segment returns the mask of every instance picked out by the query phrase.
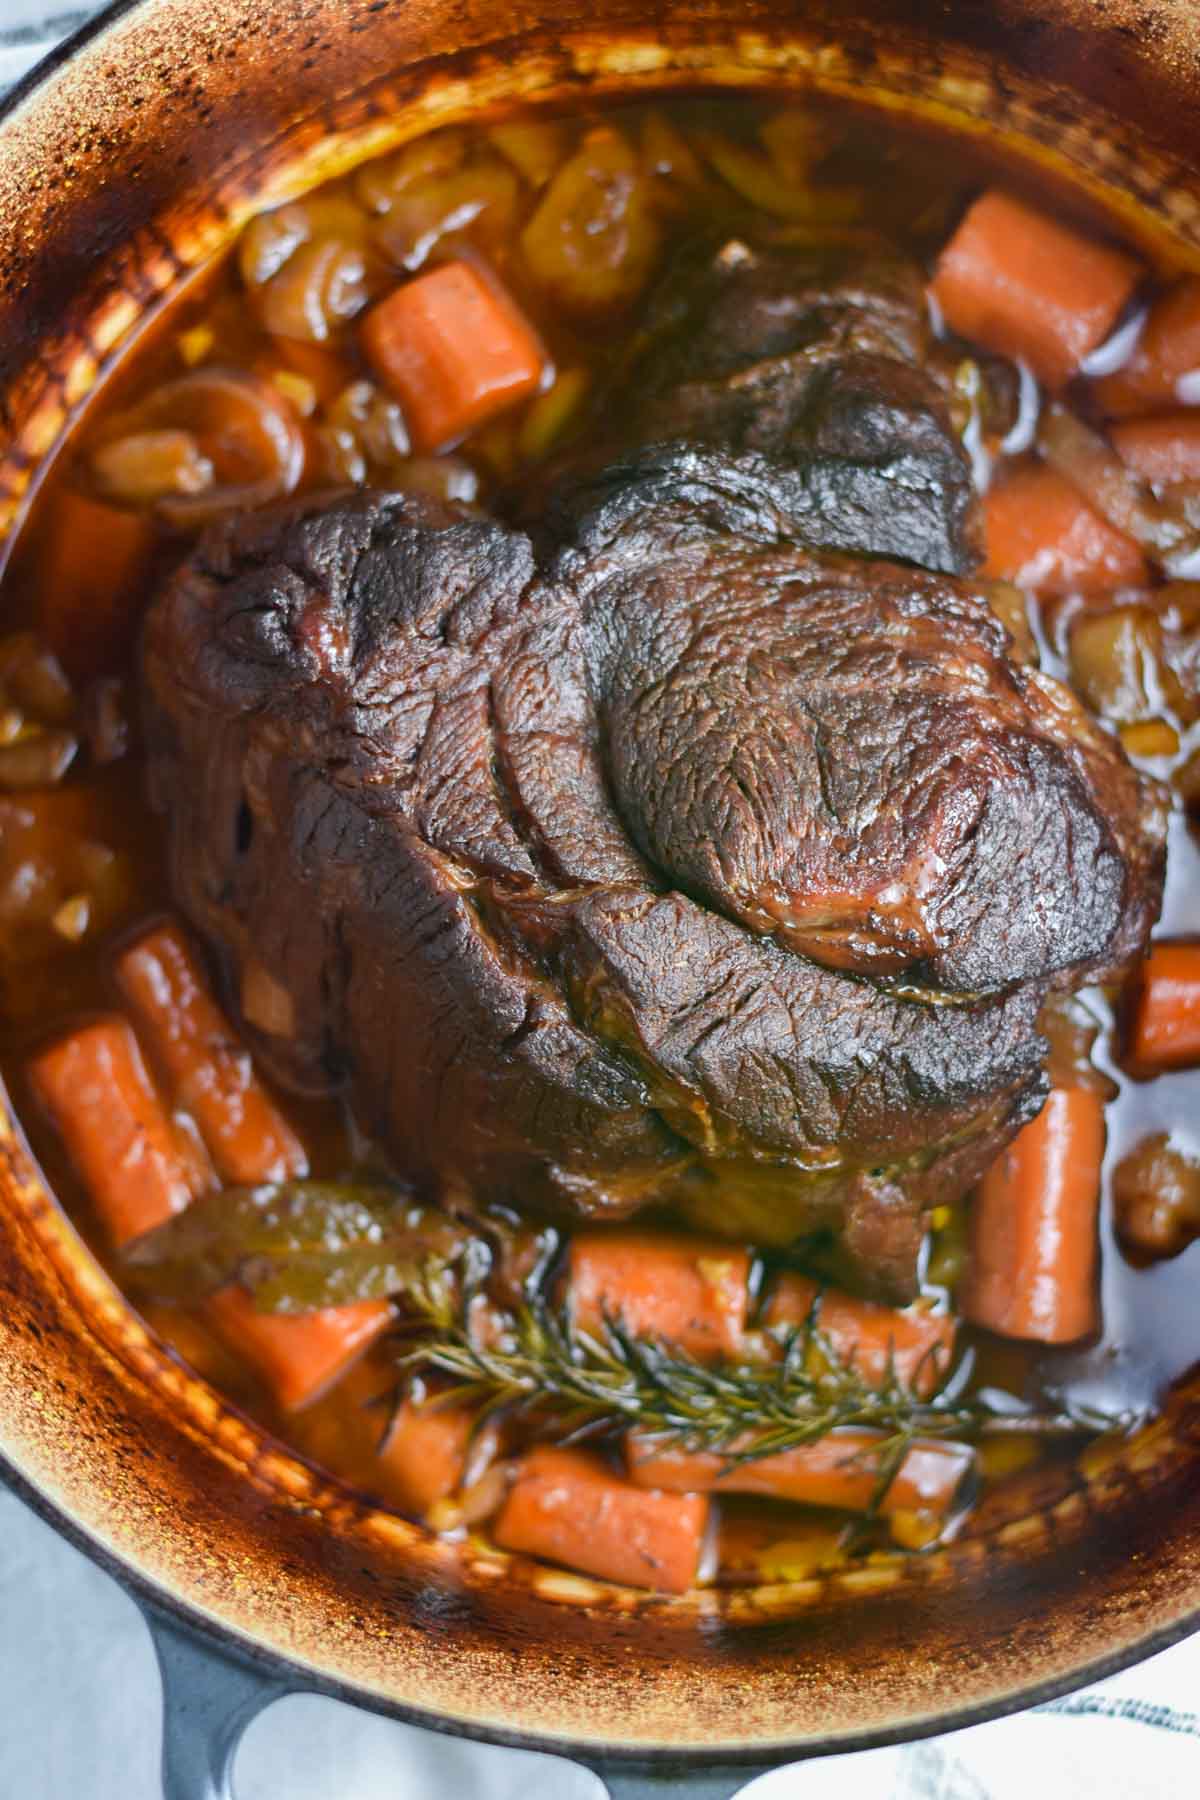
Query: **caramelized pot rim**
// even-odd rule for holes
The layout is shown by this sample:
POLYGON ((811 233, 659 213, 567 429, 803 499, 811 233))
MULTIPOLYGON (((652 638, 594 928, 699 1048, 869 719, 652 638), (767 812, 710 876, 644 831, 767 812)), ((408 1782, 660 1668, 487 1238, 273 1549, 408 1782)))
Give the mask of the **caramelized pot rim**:
POLYGON ((343 1678, 322 1674, 283 1652, 257 1642, 227 1622, 207 1616, 104 1546, 16 1469, 0 1449, 0 1478, 37 1516, 121 1586, 143 1610, 163 1614, 188 1628, 208 1647, 254 1668, 266 1679, 287 1681, 286 1694, 311 1692, 400 1722, 480 1744, 576 1759, 586 1766, 590 1758, 635 1769, 666 1764, 688 1770, 713 1770, 714 1751, 728 1768, 764 1771, 796 1761, 850 1754, 925 1740, 1035 1710, 1138 1665, 1200 1631, 1200 1609, 1156 1630, 1134 1648, 1102 1655, 1078 1669, 995 1701, 979 1701, 921 1721, 830 1735, 824 1739, 764 1741, 748 1747, 718 1742, 711 1747, 610 1743, 600 1739, 560 1737, 484 1726, 393 1700, 343 1678))

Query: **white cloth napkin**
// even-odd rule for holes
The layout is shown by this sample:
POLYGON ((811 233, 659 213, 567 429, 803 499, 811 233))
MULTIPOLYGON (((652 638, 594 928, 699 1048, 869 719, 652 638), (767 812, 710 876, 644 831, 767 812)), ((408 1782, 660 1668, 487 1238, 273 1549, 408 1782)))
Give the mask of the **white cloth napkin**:
POLYGON ((81 26, 98 8, 95 3, 78 5, 47 3, 47 0, 0 0, 0 93, 18 79, 62 37, 81 26))
MULTIPOLYGON (((160 1698, 157 1669, 147 1631, 134 1604, 117 1585, 10 1495, 0 1490, 0 1800, 159 1800, 160 1698)), ((744 1790, 743 1800, 1109 1800, 1184 1800, 1200 1795, 1200 1648, 1199 1635, 1107 1682, 1041 1710, 916 1745, 812 1762, 764 1776, 744 1790)), ((300 1695, 277 1703, 250 1725, 234 1767, 237 1800, 556 1800, 598 1800, 600 1785, 591 1775, 551 1758, 469 1744, 394 1723, 329 1700, 300 1695)), ((47 8, 45 0, 0 0, 0 92, 95 7, 47 8)))

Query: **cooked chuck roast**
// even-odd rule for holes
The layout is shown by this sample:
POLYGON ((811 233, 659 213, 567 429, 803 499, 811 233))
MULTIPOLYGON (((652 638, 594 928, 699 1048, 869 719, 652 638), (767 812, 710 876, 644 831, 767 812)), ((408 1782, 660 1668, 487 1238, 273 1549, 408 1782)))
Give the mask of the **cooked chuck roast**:
POLYGON ((1144 819, 1149 796, 1133 770, 1062 685, 1008 659, 1009 636, 976 589, 897 564, 800 551, 754 503, 743 466, 682 445, 626 464, 551 566, 551 579, 576 588, 587 625, 589 678, 617 810, 644 856, 673 886, 820 962, 947 994, 988 993, 1031 979, 1076 984, 1126 958, 1144 937, 1158 909, 1162 822, 1144 819))
POLYGON ((933 570, 966 575, 979 561, 979 523, 968 458, 949 420, 952 367, 929 334, 922 279, 916 265, 882 245, 864 251, 853 233, 849 243, 795 246, 777 229, 756 242, 705 240, 684 250, 652 299, 630 364, 614 382, 621 436, 588 452, 585 468, 604 468, 629 445, 679 440, 719 446, 728 458, 745 459, 744 483, 793 535, 812 545, 904 559, 933 570))
MULTIPOLYGON (((318 496, 213 529, 150 612, 144 655, 153 782, 170 824, 176 894, 234 977, 258 963, 290 997, 291 1031, 253 1034, 256 1050, 283 1081, 312 1088, 349 1083, 364 1122, 415 1175, 525 1210, 613 1218, 662 1202, 707 1228, 772 1244, 829 1233, 862 1283, 894 1298, 912 1292, 925 1208, 964 1189, 1041 1102, 1045 1087, 1037 1012, 1048 990, 1106 970, 1138 946, 1158 908, 1163 822, 1151 795, 1066 689, 1010 660, 1008 636, 970 584, 909 566, 811 547, 789 483, 807 455, 798 437, 715 423, 703 429, 568 479, 536 537, 437 501, 392 493, 318 496), (739 442, 734 455, 710 441, 726 428, 739 442)), ((952 500, 939 528, 946 561, 964 558, 966 503, 952 500)), ((944 442, 930 466, 929 498, 958 451, 944 442)), ((916 459, 936 411, 932 399, 913 440, 916 459)))

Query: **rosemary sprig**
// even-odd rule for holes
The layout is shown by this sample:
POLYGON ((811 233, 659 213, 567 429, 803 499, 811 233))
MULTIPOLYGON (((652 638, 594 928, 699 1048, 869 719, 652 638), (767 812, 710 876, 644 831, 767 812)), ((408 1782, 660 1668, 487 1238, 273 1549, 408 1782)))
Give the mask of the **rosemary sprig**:
POLYGON ((1006 1397, 964 1393, 970 1364, 924 1366, 906 1383, 890 1364, 881 1380, 869 1379, 821 1332, 819 1295, 804 1325, 778 1338, 776 1358, 703 1364, 674 1346, 632 1335, 615 1316, 587 1334, 551 1299, 559 1237, 550 1230, 514 1257, 513 1222, 500 1216, 452 1214, 420 1202, 410 1191, 365 1173, 342 1182, 296 1181, 214 1192, 134 1244, 125 1255, 132 1279, 157 1298, 197 1300, 235 1278, 248 1286, 265 1312, 301 1312, 369 1297, 395 1297, 403 1309, 410 1341, 399 1357, 404 1374, 435 1370, 455 1383, 448 1395, 475 1406, 482 1422, 498 1411, 516 1412, 560 1438, 633 1429, 651 1441, 719 1452, 734 1461, 762 1457, 813 1442, 842 1427, 860 1427, 878 1434, 869 1455, 884 1484, 916 1437, 972 1439, 1008 1431, 1062 1437, 1125 1428, 1135 1421, 1072 1405, 1041 1414, 1022 1410, 1006 1397), (497 1293, 513 1294, 519 1266, 521 1299, 500 1308, 497 1293))
POLYGON ((842 1427, 860 1427, 883 1434, 871 1457, 885 1488, 914 1438, 968 1439, 1016 1431, 1058 1438, 1129 1427, 1133 1421, 1069 1407, 1044 1413, 1001 1410, 980 1395, 962 1395, 963 1365, 941 1371, 934 1391, 920 1394, 889 1365, 881 1382, 868 1382, 819 1329, 816 1307, 805 1323, 781 1338, 778 1361, 702 1363, 676 1347, 630 1335, 617 1318, 606 1318, 598 1334, 574 1329, 568 1315, 531 1287, 520 1307, 499 1317, 493 1309, 488 1333, 478 1331, 471 1289, 444 1264, 428 1263, 403 1294, 410 1327, 420 1338, 399 1357, 404 1372, 437 1370, 455 1381, 438 1399, 478 1406, 487 1417, 499 1411, 522 1414, 568 1438, 636 1427, 641 1436, 684 1448, 725 1453, 733 1461, 753 1460, 813 1442, 842 1427))

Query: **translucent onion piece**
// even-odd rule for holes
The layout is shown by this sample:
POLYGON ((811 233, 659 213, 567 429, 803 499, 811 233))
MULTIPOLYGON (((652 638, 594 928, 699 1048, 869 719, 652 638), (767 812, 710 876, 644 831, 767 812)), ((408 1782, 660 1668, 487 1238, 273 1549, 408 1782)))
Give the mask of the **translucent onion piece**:
POLYGON ((626 306, 640 294, 658 258, 661 234, 655 210, 655 190, 630 142, 620 133, 605 126, 588 132, 574 155, 559 168, 520 237, 528 274, 553 300, 574 313, 586 315, 626 306))
POLYGON ((1001 441, 1000 452, 1007 457, 1022 454, 1030 448, 1035 441, 1040 412, 1041 396, 1039 385, 1032 371, 1022 359, 1017 359, 1015 364, 1019 382, 1017 415, 1010 429, 1001 441))
POLYGON ((74 760, 78 749, 78 741, 72 733, 57 730, 37 733, 0 747, 0 791, 16 791, 54 786, 61 780, 74 760))
POLYGON ((244 229, 238 248, 238 262, 243 281, 251 288, 261 286, 279 272, 294 253, 311 236, 311 225, 305 208, 296 201, 253 218, 244 229))
POLYGON ((193 434, 176 428, 137 432, 113 440, 97 448, 91 456, 91 471, 98 488, 106 497, 130 506, 150 504, 172 495, 193 495, 211 489, 215 478, 211 462, 202 453, 193 434))
POLYGON ((474 468, 461 457, 443 455, 434 457, 412 457, 396 467, 395 478, 396 486, 405 491, 421 493, 442 500, 469 504, 475 502, 479 489, 479 479, 474 468))
POLYGON ((295 1034, 295 1008, 290 994, 257 960, 247 960, 243 969, 241 985, 241 1007, 244 1017, 260 1030, 271 1035, 289 1038, 295 1034))
POLYGON ((243 231, 238 248, 239 270, 247 287, 257 288, 273 279, 302 245, 317 237, 336 238, 344 243, 362 246, 365 241, 366 218, 361 208, 346 195, 329 194, 286 203, 251 220, 243 231))
POLYGON ((368 161, 354 176, 355 194, 360 203, 373 213, 382 214, 390 211, 397 197, 422 182, 437 180, 460 167, 466 157, 466 140, 459 131, 445 130, 417 139, 388 158, 368 161))
POLYGON ((691 188, 703 188, 707 179, 699 161, 683 137, 663 114, 653 111, 643 122, 640 143, 641 157, 645 171, 652 176, 671 180, 691 188))
POLYGON ((294 491, 304 467, 305 447, 301 426, 293 410, 271 382, 246 371, 203 366, 165 385, 150 396, 130 423, 142 431, 182 430, 191 434, 214 468, 214 484, 202 493, 165 495, 156 502, 156 512, 171 525, 192 530, 232 511, 258 507, 294 491))
POLYGON ((90 756, 97 765, 104 766, 122 758, 128 749, 130 736, 121 680, 115 677, 101 677, 92 683, 83 696, 81 723, 90 756))
POLYGON ((786 108, 769 117, 760 128, 758 134, 760 141, 785 178, 798 184, 807 180, 814 165, 830 148, 830 129, 828 123, 810 112, 795 108, 786 108))
POLYGON ((731 138, 712 132, 699 132, 692 140, 719 175, 745 200, 779 218, 797 221, 833 224, 852 223, 861 217, 864 209, 864 193, 862 187, 828 182, 801 184, 782 174, 777 164, 767 156, 737 143, 731 138))
POLYGON ((520 199, 520 183, 513 169, 498 157, 482 157, 443 177, 422 183, 396 195, 385 217, 375 226, 374 239, 391 262, 411 271, 421 268, 444 239, 471 228, 497 248, 512 230, 520 199))
POLYGON ((564 120, 529 120, 492 127, 490 139, 524 178, 534 187, 544 186, 564 158, 568 141, 568 131, 564 120))
POLYGON ((1185 707, 1186 699, 1167 662, 1162 623, 1149 606, 1127 605, 1099 612, 1086 610, 1078 615, 1071 629, 1069 652, 1071 682, 1095 715, 1119 726, 1139 723, 1185 707))
POLYGON ((1116 372, 1130 359, 1146 324, 1149 308, 1143 301, 1125 318, 1107 338, 1084 358, 1079 367, 1079 374, 1089 378, 1099 378, 1116 372))
POLYGON ((349 435, 366 461, 384 470, 392 469, 410 453, 410 443, 402 409, 397 401, 369 380, 361 379, 348 384, 325 409, 324 424, 332 431, 349 435))
POLYGON ((1175 1257, 1200 1235, 1200 1163, 1189 1149, 1172 1143, 1165 1132, 1146 1137, 1118 1164, 1113 1176, 1113 1212, 1115 1227, 1123 1248, 1141 1262, 1175 1257))
POLYGON ((992 580, 981 584, 991 609, 1008 631, 1013 642, 1010 652, 1012 659, 1026 666, 1037 666, 1039 659, 1038 647, 1030 621, 1028 600, 1026 594, 1014 584, 1001 580, 992 580))
POLYGON ((71 722, 75 711, 75 697, 69 680, 53 652, 31 631, 22 631, 0 640, 0 698, 45 724, 59 725, 71 722))
POLYGON ((1106 441, 1058 402, 1045 409, 1039 443, 1046 461, 1068 479, 1100 514, 1150 552, 1170 573, 1189 573, 1186 563, 1200 548, 1200 535, 1187 520, 1181 508, 1170 501, 1156 499, 1147 486, 1132 475, 1106 441))
POLYGON ((367 306, 373 288, 364 246, 336 237, 318 237, 300 246, 260 291, 259 310, 264 326, 273 337, 323 344, 367 306))

